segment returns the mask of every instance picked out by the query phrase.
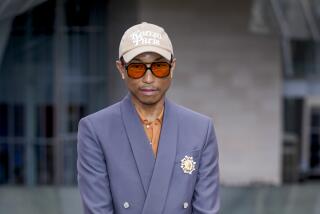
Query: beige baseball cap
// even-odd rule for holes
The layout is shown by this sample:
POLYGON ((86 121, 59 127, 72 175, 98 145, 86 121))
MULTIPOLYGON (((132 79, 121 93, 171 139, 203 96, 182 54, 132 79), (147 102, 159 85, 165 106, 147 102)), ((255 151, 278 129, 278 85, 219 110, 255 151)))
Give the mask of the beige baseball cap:
POLYGON ((170 39, 167 34, 162 27, 146 22, 141 23, 133 26, 126 30, 121 40, 119 48, 119 59, 123 56, 124 61, 128 62, 138 55, 145 52, 152 52, 157 53, 162 56, 168 60, 170 60, 173 55, 173 48, 170 39))

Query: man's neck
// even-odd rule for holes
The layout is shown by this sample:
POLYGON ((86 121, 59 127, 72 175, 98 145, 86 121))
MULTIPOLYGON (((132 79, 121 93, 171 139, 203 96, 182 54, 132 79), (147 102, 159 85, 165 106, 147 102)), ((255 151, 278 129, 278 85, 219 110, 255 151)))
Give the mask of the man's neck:
POLYGON ((164 106, 164 99, 162 99, 158 102, 152 105, 150 105, 144 104, 137 100, 133 97, 132 96, 132 101, 137 111, 141 113, 148 121, 152 121, 156 120, 163 110, 164 106))

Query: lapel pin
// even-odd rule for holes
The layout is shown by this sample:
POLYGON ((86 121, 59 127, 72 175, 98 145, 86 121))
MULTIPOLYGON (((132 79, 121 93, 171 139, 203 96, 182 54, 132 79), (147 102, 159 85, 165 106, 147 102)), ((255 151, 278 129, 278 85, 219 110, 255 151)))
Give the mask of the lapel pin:
POLYGON ((196 162, 193 161, 193 157, 187 156, 185 156, 181 161, 181 167, 184 173, 189 174, 191 175, 192 173, 195 169, 196 162))

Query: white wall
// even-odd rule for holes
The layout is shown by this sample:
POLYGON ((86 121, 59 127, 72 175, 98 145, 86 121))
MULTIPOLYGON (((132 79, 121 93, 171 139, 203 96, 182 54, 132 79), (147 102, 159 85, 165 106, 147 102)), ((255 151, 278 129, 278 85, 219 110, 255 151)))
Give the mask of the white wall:
POLYGON ((214 119, 216 131, 218 136, 220 150, 221 180, 223 184, 234 185, 243 185, 254 183, 279 184, 281 180, 281 79, 280 50, 277 39, 270 36, 260 36, 250 33, 248 29, 251 2, 247 0, 231 1, 232 0, 216 1, 166 0, 162 1, 148 0, 139 0, 139 13, 138 20, 154 23, 164 27, 172 40, 177 60, 177 66, 173 84, 169 96, 177 102, 190 108, 210 116, 214 119))

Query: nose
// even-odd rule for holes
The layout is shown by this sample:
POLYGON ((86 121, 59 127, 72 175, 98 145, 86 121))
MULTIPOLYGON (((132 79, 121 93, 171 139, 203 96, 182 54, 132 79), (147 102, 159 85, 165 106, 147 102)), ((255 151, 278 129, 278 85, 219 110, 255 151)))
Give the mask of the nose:
POLYGON ((144 76, 143 75, 143 79, 142 79, 144 83, 150 83, 154 82, 155 77, 154 76, 151 71, 150 68, 148 68, 144 76))

